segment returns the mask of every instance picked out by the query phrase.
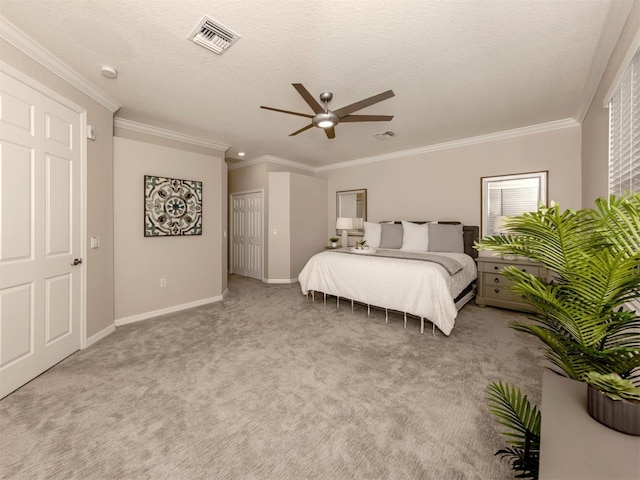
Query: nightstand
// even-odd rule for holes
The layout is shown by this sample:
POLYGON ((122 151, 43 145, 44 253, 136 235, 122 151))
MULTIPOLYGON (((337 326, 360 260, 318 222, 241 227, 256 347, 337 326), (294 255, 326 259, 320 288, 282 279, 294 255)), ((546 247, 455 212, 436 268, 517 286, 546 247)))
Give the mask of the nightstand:
POLYGON ((516 310, 534 312, 535 308, 524 302, 520 296, 510 290, 511 283, 501 272, 507 266, 512 265, 523 271, 531 274, 537 277, 547 277, 547 269, 539 263, 532 262, 525 258, 519 258, 515 260, 509 260, 496 256, 477 256, 478 274, 478 287, 476 300, 476 304, 480 306, 494 306, 516 310))

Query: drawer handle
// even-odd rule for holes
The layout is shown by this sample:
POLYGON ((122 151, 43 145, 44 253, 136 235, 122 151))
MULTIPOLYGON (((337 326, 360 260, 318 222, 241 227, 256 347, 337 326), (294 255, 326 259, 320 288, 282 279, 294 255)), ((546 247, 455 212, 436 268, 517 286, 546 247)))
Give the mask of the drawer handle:
POLYGON ((493 291, 496 293, 500 293, 500 289, 497 288, 493 291))
POLYGON ((494 280, 495 283, 499 283, 500 281, 498 277, 497 276, 494 280))
POLYGON ((494 266, 494 270, 499 270, 499 267, 498 266, 494 266))

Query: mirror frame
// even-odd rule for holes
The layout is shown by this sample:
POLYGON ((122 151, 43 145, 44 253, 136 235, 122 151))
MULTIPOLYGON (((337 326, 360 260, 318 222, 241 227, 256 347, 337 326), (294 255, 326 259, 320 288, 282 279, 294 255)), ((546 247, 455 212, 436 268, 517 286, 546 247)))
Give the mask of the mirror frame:
POLYGON ((548 204, 548 171, 544 171, 530 172, 497 176, 481 177, 481 229, 480 233, 482 237, 493 234, 493 232, 486 232, 489 224, 488 217, 488 193, 489 185, 493 182, 503 182, 511 180, 520 180, 530 178, 538 178, 538 205, 541 203, 548 204))
MULTIPOLYGON (((336 219, 341 217, 341 194, 363 194, 363 222, 367 220, 367 188, 363 189, 358 189, 342 191, 336 191, 336 219)), ((348 235, 355 236, 364 236, 364 228, 360 229, 352 229, 347 231, 348 235)), ((338 231, 336 228, 336 233, 339 235, 342 231, 338 231)))

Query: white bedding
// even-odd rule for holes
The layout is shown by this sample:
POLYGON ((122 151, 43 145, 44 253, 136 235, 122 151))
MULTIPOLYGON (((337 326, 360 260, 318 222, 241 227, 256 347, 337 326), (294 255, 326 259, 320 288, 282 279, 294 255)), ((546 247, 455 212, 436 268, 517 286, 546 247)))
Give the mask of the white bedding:
POLYGON ((403 312, 427 319, 433 323, 446 335, 451 334, 457 315, 457 310, 453 300, 478 276, 474 260, 468 255, 461 253, 436 253, 455 259, 463 265, 464 269, 451 277, 442 266, 433 262, 349 254, 332 251, 326 251, 315 255, 308 261, 298 277, 303 295, 315 291, 353 300, 375 306, 403 312))

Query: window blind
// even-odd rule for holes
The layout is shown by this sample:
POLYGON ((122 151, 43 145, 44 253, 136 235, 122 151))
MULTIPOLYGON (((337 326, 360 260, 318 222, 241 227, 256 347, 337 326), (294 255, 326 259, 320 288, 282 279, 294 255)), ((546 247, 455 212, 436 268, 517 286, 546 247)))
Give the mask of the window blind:
POLYGON ((640 191, 640 49, 635 54, 623 75, 618 86, 614 92, 609 103, 609 193, 619 196, 628 191, 640 191))
POLYGON ((488 189, 488 206, 489 232, 494 232, 494 223, 496 216, 516 216, 526 212, 532 212, 537 210, 541 201, 540 192, 540 180, 537 178, 524 178, 520 180, 509 180, 501 182, 492 182, 488 189))

